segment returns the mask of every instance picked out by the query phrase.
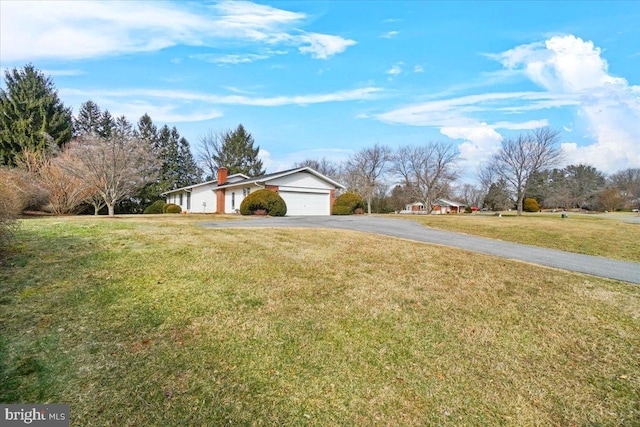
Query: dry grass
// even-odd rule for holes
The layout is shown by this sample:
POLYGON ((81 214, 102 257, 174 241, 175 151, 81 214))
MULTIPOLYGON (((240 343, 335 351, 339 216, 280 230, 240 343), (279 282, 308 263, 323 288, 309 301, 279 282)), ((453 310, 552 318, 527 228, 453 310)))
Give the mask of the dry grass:
POLYGON ((519 217, 512 213, 503 213, 501 217, 483 214, 463 215, 413 215, 400 217, 417 221, 427 226, 484 237, 590 255, 599 256, 627 261, 640 262, 640 222, 629 224, 628 219, 636 219, 631 215, 611 214, 607 216, 603 215, 569 214, 569 218, 563 219, 559 213, 529 214, 519 217))
POLYGON ((70 402, 74 425, 524 425, 634 425, 640 416, 640 287, 454 250, 346 231, 286 229, 216 230, 199 228, 192 216, 113 218, 51 218, 23 221, 20 237, 22 244, 0 274, 3 290, 0 300, 0 402, 70 402))

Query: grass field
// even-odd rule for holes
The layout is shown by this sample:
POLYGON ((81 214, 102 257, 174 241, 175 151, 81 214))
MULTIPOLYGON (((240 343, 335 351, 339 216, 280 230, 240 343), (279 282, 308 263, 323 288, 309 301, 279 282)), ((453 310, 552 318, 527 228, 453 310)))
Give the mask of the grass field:
POLYGON ((427 226, 484 237, 590 255, 598 256, 627 261, 640 262, 640 221, 632 223, 628 221, 636 218, 637 214, 611 214, 607 215, 569 214, 569 218, 563 219, 559 213, 527 214, 518 218, 515 213, 503 213, 502 217, 481 213, 483 214, 437 215, 402 215, 397 217, 414 220, 427 226))
POLYGON ((640 409, 640 287, 461 251, 348 231, 285 229, 205 229, 196 224, 202 217, 134 216, 115 219, 80 217, 24 219, 15 247, 0 272, 0 402, 70 403, 73 426, 360 425, 395 425, 606 426, 639 425, 640 409))

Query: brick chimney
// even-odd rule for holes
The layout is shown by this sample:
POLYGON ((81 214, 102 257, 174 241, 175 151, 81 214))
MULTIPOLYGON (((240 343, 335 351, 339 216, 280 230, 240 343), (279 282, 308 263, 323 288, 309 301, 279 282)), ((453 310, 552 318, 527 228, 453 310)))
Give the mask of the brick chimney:
MULTIPOLYGON (((216 189, 216 213, 225 213, 225 189, 216 189)), ((227 180, 227 167, 220 167, 217 172, 217 185, 220 186, 226 184, 227 180)))
POLYGON ((227 181, 227 168, 225 167, 221 167, 218 169, 217 176, 217 185, 224 185, 227 181))

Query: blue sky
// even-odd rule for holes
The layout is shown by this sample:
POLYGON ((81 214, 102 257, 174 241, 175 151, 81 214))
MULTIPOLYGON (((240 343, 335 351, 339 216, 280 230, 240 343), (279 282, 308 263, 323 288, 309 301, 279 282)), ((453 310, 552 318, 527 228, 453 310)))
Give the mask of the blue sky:
POLYGON ((30 63, 52 76, 63 102, 76 111, 89 98, 116 115, 124 114, 134 123, 146 111, 158 125, 176 126, 195 152, 203 135, 244 125, 254 137, 269 173, 281 170, 307 158, 345 159, 354 151, 379 143, 393 147, 444 140, 459 145, 463 180, 471 182, 479 166, 498 148, 502 138, 546 124, 560 131, 565 163, 588 163, 608 173, 640 164, 640 1, 543 2, 323 1, 248 2, 38 1, 0 1, 0 67, 4 70, 30 63))

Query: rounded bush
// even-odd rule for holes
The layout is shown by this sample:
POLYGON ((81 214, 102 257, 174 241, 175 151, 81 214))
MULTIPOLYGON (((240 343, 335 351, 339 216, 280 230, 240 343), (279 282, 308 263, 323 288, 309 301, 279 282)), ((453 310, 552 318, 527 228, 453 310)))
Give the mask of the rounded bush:
POLYGON ((523 204, 523 210, 526 212, 538 212, 540 209, 539 205, 536 199, 532 198, 525 198, 523 204))
POLYGON ((166 205, 166 203, 162 200, 157 200, 150 205, 145 208, 143 212, 143 214, 160 214, 164 213, 164 209, 166 205))
POLYGON ((179 214, 182 212, 182 208, 178 205, 174 204, 167 204, 164 209, 165 213, 170 214, 179 214))
POLYGON ((357 209, 364 210, 364 203, 361 197, 356 194, 351 192, 347 192, 339 196, 335 201, 332 210, 332 215, 352 215, 357 209))
POLYGON ((245 197, 240 206, 240 213, 243 215, 252 215, 256 213, 256 211, 263 211, 270 216, 285 216, 287 211, 286 203, 279 194, 273 191, 264 189, 253 192, 246 197, 245 197))

